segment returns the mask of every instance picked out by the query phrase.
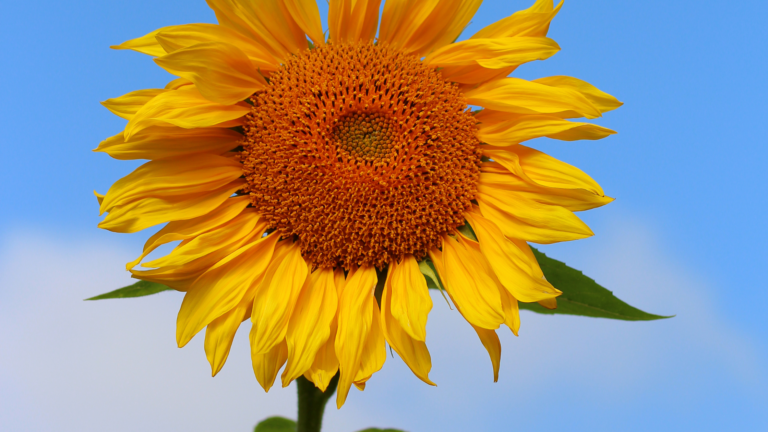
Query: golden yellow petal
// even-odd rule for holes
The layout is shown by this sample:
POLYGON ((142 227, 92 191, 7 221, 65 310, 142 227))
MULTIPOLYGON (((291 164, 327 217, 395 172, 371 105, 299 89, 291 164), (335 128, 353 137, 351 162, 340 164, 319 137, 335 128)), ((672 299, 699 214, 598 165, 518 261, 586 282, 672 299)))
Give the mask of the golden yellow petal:
POLYGON ((340 377, 337 393, 337 407, 340 408, 344 403, 352 384, 360 369, 360 364, 367 340, 372 327, 373 313, 373 299, 374 289, 377 283, 377 275, 374 267, 369 266, 351 270, 339 299, 338 318, 338 325, 335 343, 336 354, 339 361, 340 377))
POLYGON ((389 267, 389 274, 386 285, 391 286, 391 301, 389 313, 397 320, 404 331, 412 338, 419 341, 425 341, 427 318, 433 305, 425 279, 419 268, 419 264, 412 255, 405 255, 400 263, 392 262, 389 267))
POLYGON ((212 155, 191 155, 182 159, 149 161, 112 185, 108 191, 100 207, 100 213, 110 211, 114 206, 123 205, 147 197, 169 197, 207 192, 224 186, 239 178, 242 174, 242 168, 239 162, 230 158, 212 155))
POLYGON ((552 76, 550 77, 540 78, 533 81, 534 82, 558 88, 573 90, 581 94, 603 113, 613 110, 623 105, 623 103, 619 101, 613 96, 600 90, 594 86, 582 80, 567 76, 552 76))
POLYGON ((472 36, 471 39, 482 38, 515 37, 539 37, 546 36, 549 29, 550 22, 559 11, 563 4, 562 0, 555 9, 553 0, 537 0, 533 6, 525 10, 519 11, 508 17, 498 21, 482 29, 472 36))
POLYGON ((491 330, 472 325, 473 329, 477 332, 478 336, 489 355, 493 366, 494 382, 498 381, 500 365, 501 349, 501 345, 498 336, 494 330, 491 330))
POLYGON ((320 45, 325 43, 325 37, 322 28, 322 24, 320 15, 316 0, 284 0, 284 4, 291 16, 299 26, 316 45, 320 45))
POLYGON ((554 288, 549 282, 532 272, 532 266, 526 254, 511 241, 506 239, 501 230, 492 222, 481 215, 469 211, 465 216, 471 224, 479 241, 479 247, 502 286, 515 298, 524 302, 535 302, 560 295, 561 291, 554 288))
POLYGON ((196 45, 200 43, 211 42, 225 43, 236 47, 246 55, 258 69, 265 71, 275 71, 279 66, 279 61, 261 47, 252 39, 234 30, 224 26, 212 24, 188 24, 168 27, 161 30, 156 36, 158 43, 169 53, 196 45))
POLYGON ((540 115, 525 115, 517 116, 509 121, 498 123, 488 126, 481 124, 478 133, 478 138, 489 145, 506 146, 541 137, 546 137, 568 141, 581 140, 579 139, 596 140, 601 139, 617 132, 597 125, 586 123, 572 122, 556 116, 540 115))
POLYGON ((614 199, 580 188, 557 188, 541 186, 531 182, 527 182, 517 175, 513 174, 497 162, 484 162, 481 167, 479 184, 492 188, 509 190, 521 195, 525 198, 549 205, 559 205, 571 211, 583 211, 599 207, 610 203, 614 199))
POLYGON ((232 127, 223 123, 242 117, 250 111, 249 105, 243 101, 233 105, 226 105, 213 102, 205 98, 195 86, 184 86, 177 90, 165 92, 157 96, 141 108, 128 123, 124 132, 126 140, 130 139, 132 135, 151 126, 176 126, 188 129, 206 127, 217 125, 224 127, 232 127))
POLYGON ((479 203, 483 215, 499 227, 503 234, 508 237, 522 239, 536 243, 545 244, 574 240, 588 237, 593 235, 589 227, 570 211, 560 206, 542 204, 509 191, 490 188, 484 185, 480 185, 476 199, 479 203))
POLYGON ((117 98, 114 98, 101 102, 102 105, 116 115, 129 121, 136 113, 139 109, 156 96, 168 90, 160 89, 146 89, 131 92, 117 98))
POLYGON ((174 127, 161 127, 153 126, 142 130, 132 136, 129 140, 125 140, 124 131, 101 142, 95 152, 104 152, 115 159, 124 160, 146 159, 153 160, 167 158, 175 158, 193 154, 204 153, 221 155, 236 148, 243 135, 235 131, 224 128, 206 128, 186 129, 174 127))
POLYGON ((250 334, 252 353, 265 353, 272 349, 276 344, 285 339, 288 323, 296 305, 299 294, 308 274, 308 266, 301 255, 300 244, 288 239, 279 243, 277 248, 282 250, 276 253, 266 272, 255 294, 251 319, 252 327, 250 334))
POLYGON ((258 381, 264 390, 268 392, 273 385, 279 371, 285 363, 288 355, 287 346, 285 339, 275 345, 271 350, 265 353, 259 353, 252 350, 251 354, 253 370, 258 381))
POLYGON ((187 291, 177 317, 177 340, 179 347, 183 347, 203 328, 239 304, 248 290, 262 279, 274 252, 277 235, 271 235, 259 239, 242 247, 217 263, 198 278, 187 291))
POLYGON ((118 50, 130 49, 141 53, 153 56, 160 56, 166 54, 166 52, 161 46, 156 39, 157 34, 165 28, 161 28, 141 37, 129 40, 119 45, 110 46, 110 48, 118 50))
POLYGON ((354 379, 354 384, 363 391, 366 382, 370 379, 372 375, 380 370, 385 362, 386 358, 386 345, 384 336, 381 327, 381 316, 377 302, 375 298, 371 297, 370 301, 372 305, 373 313, 370 330, 361 352, 360 367, 354 379))
POLYGON ((547 114, 576 113, 580 116, 591 118, 601 117, 601 112, 585 97, 579 92, 571 89, 554 87, 517 78, 505 78, 483 84, 476 88, 464 93, 468 104, 506 112, 522 114, 547 114))
POLYGON ((250 197, 246 196, 239 196, 228 199, 219 207, 208 214, 193 219, 182 221, 173 221, 168 224, 146 241, 142 254, 137 259, 127 264, 125 269, 129 270, 139 264, 143 258, 160 246, 175 241, 190 239, 220 226, 230 221, 242 212, 250 203, 250 197))
POLYGON ((406 364, 417 377, 426 383, 432 385, 436 385, 429 379, 428 375, 431 369, 431 357, 423 339, 417 340, 410 336, 403 328, 400 320, 393 316, 393 297, 394 285, 392 280, 393 268, 390 266, 388 278, 382 293, 381 324, 383 333, 387 341, 394 351, 396 351, 406 364))
POLYGON ((157 268, 183 265, 235 243, 247 241, 257 231, 264 232, 269 224, 257 214, 254 209, 250 208, 242 212, 233 219, 222 225, 193 237, 188 237, 170 253, 163 257, 144 263, 143 266, 149 268, 157 268))
POLYGON ((284 62, 288 56, 308 47, 305 33, 293 18, 282 0, 207 0, 208 5, 213 9, 220 24, 250 37, 279 61, 284 62))
POLYGON ((557 53, 560 48, 553 40, 543 37, 529 37, 525 38, 476 39, 459 42, 444 46, 428 55, 424 61, 428 65, 442 68, 439 73, 447 80, 462 83, 478 83, 484 81, 486 77, 496 74, 498 70, 508 68, 532 61, 546 59, 557 53), (483 73, 487 70, 491 70, 491 75, 483 73))
POLYGON ((152 226, 171 221, 192 219, 208 213, 219 206, 236 192, 245 186, 245 182, 242 178, 234 181, 214 190, 160 197, 145 197, 123 204, 112 207, 106 217, 97 227, 115 232, 128 233, 137 232, 152 226))
POLYGON ((263 89, 267 86, 266 80, 259 73, 256 65, 236 46, 219 42, 206 42, 177 50, 169 54, 154 59, 156 63, 170 73, 190 80, 194 83, 202 96, 211 101, 226 105, 230 105, 246 99, 252 95, 258 90, 263 89))
POLYGON ((522 145, 514 145, 507 147, 482 146, 482 150, 485 155, 496 161, 515 174, 530 182, 544 187, 570 189, 582 189, 603 197, 605 193, 597 182, 581 170, 544 153, 522 145))
POLYGON ((250 316, 250 304, 241 304, 211 322, 206 329, 204 345, 206 356, 212 368, 212 376, 216 376, 220 371, 224 365, 228 357, 234 337, 242 322, 250 316))
POLYGON ((288 363, 282 375, 282 383, 284 387, 310 369, 317 353, 328 340, 330 333, 331 324, 336 315, 338 303, 337 290, 334 283, 334 273, 332 269, 326 268, 317 270, 309 275, 304 284, 289 322, 286 334, 286 340, 288 348, 288 363))
POLYGON ((400 0, 389 0, 385 2, 379 40, 388 43, 398 49, 422 56, 451 43, 456 40, 474 15, 483 0, 426 0, 422 1, 400 0))
POLYGON ((328 20, 329 24, 329 40, 333 41, 337 43, 343 42, 352 43, 359 41, 370 41, 374 39, 378 27, 379 15, 381 0, 330 0, 328 20))
POLYGON ((443 242, 442 265, 436 267, 447 291, 456 305, 460 308, 465 318, 471 323, 480 327, 491 329, 496 329, 505 321, 500 298, 496 284, 490 275, 480 270, 482 266, 481 260, 482 256, 469 249, 449 236, 444 236, 443 242))

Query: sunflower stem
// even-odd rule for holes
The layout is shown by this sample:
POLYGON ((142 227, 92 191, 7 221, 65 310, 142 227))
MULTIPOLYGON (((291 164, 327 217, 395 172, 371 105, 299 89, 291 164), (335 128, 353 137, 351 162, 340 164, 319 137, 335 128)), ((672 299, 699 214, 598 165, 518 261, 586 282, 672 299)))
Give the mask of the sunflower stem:
POLYGON ((328 401, 335 392, 338 382, 339 376, 338 372, 330 382, 325 392, 320 391, 313 383, 302 376, 297 379, 298 405, 298 411, 297 432, 320 432, 322 427, 322 423, 325 407, 328 401))

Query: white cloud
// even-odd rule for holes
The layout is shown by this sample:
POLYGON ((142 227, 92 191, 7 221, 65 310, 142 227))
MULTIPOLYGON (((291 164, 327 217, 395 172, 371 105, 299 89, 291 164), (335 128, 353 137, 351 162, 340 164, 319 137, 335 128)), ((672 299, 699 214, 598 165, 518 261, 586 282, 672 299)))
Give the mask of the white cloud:
MULTIPOLYGON (((567 248, 557 249, 558 257, 582 269, 630 303, 650 312, 679 315, 671 320, 635 323, 572 317, 552 317, 525 313, 520 338, 501 330, 503 351, 500 383, 493 384, 490 361, 470 327, 436 295, 428 329, 436 389, 418 381, 398 358, 388 360, 363 393, 353 390, 346 406, 339 412, 329 404, 326 420, 327 431, 349 432, 370 426, 397 427, 417 431, 505 430, 496 426, 514 421, 523 430, 561 429, 550 414, 569 409, 560 400, 573 397, 573 406, 583 410, 583 423, 569 423, 571 430, 602 430, 587 420, 608 410, 629 410, 653 394, 689 413, 712 392, 725 385, 744 392, 759 393, 765 370, 749 336, 728 327, 710 298, 710 288, 666 257, 646 229, 635 223, 610 228, 603 243, 591 242, 576 256, 567 248), (702 374, 716 376, 727 382, 700 380, 702 374)), ((5 238, 0 255, 0 388, 0 430, 49 431, 134 431, 138 430, 249 431, 258 419, 274 415, 295 416, 295 390, 275 388, 265 395, 252 376, 245 332, 241 331, 227 365, 219 376, 211 378, 200 335, 182 351, 175 347, 175 315, 182 296, 171 292, 140 299, 85 302, 81 299, 131 282, 121 267, 136 254, 118 246, 87 241, 74 244, 29 231, 5 238)))

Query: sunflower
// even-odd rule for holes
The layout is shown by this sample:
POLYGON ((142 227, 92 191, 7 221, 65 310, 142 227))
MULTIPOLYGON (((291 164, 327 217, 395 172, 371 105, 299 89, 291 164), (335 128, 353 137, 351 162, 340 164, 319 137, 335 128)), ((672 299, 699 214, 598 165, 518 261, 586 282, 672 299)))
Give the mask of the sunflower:
POLYGON ((594 180, 576 168, 520 143, 542 136, 562 140, 601 139, 615 132, 593 124, 567 120, 574 118, 593 119, 622 105, 615 98, 576 78, 556 76, 529 81, 509 76, 520 64, 553 56, 560 47, 546 36, 551 21, 563 5, 544 0, 484 28, 467 40, 455 42, 481 4, 480 0, 386 0, 380 18, 381 0, 330 0, 327 38, 315 0, 206 0, 220 23, 169 26, 114 47, 149 54, 161 68, 178 77, 161 89, 139 90, 103 103, 112 112, 128 121, 124 131, 102 142, 96 150, 122 160, 149 160, 98 197, 104 218, 99 227, 125 234, 168 223, 148 240, 140 257, 126 266, 135 278, 163 284, 186 293, 177 319, 177 341, 181 348, 205 327, 205 351, 215 376, 225 363, 236 331, 249 318, 252 363, 257 380, 268 392, 282 367, 283 387, 302 375, 324 391, 339 372, 337 406, 342 406, 353 384, 363 390, 368 379, 384 365, 387 343, 419 378, 430 385, 431 358, 425 342, 427 318, 432 306, 427 283, 443 287, 461 315, 471 324, 490 355, 497 380, 501 349, 496 330, 504 324, 516 335, 520 326, 518 302, 537 302, 552 309, 560 292, 546 280, 527 242, 546 244, 583 238, 593 233, 574 213, 611 202, 594 180), (143 262, 158 246, 179 242, 167 256, 143 262))

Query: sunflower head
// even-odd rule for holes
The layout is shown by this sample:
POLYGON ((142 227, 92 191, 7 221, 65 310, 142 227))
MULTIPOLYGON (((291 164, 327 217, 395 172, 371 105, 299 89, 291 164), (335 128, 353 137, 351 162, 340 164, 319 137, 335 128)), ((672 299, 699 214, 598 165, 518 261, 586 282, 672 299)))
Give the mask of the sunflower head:
POLYGON ((595 118, 621 105, 615 98, 580 80, 562 75, 528 81, 507 76, 521 64, 554 56, 560 47, 545 35, 560 6, 545 0, 485 28, 466 40, 455 42, 479 6, 480 0, 386 1, 380 18, 380 0, 330 0, 327 39, 313 0, 209 0, 219 23, 169 26, 115 47, 153 55, 157 64, 178 77, 161 89, 140 90, 103 103, 108 109, 129 121, 124 131, 102 142, 98 149, 118 159, 149 159, 147 163, 113 185, 105 196, 97 194, 102 213, 108 213, 100 227, 118 232, 134 232, 166 222, 147 242, 141 257, 127 265, 135 278, 161 283, 186 293, 178 316, 177 339, 181 347, 205 327, 205 350, 215 375, 225 363, 235 334, 242 322, 251 319, 251 352, 256 379, 269 391, 281 369, 283 386, 303 375, 323 391, 339 372, 338 406, 342 405, 352 384, 361 389, 385 361, 387 342, 419 378, 430 385, 431 358, 426 346, 426 321, 432 305, 425 278, 445 289, 462 317, 470 323, 489 352, 497 379, 501 346, 495 330, 506 324, 516 335, 520 325, 518 302, 537 302, 552 309, 560 292, 547 282, 527 242, 548 243, 582 238, 593 234, 573 213, 610 203, 597 183, 581 171, 520 143, 540 137, 568 140, 605 138, 614 131, 572 118, 595 118), (161 245, 181 241, 169 255, 148 261, 144 258, 161 245))

